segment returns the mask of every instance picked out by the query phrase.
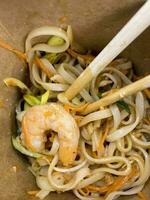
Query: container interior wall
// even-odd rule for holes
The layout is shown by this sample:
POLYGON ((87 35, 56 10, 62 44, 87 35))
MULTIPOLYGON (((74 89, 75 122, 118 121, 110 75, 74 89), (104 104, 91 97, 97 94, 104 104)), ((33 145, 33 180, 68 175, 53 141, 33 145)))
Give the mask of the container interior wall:
MULTIPOLYGON (((95 0, 75 0, 19 0, 6 0, 4 1, 0 0, 0 37, 20 50, 24 50, 24 42, 28 32, 34 28, 46 25, 55 25, 59 26, 63 22, 65 24, 69 24, 72 26, 75 40, 88 49, 92 49, 98 52, 103 48, 145 1, 143 0, 95 0)), ((15 122, 15 115, 14 113, 16 104, 19 98, 19 92, 13 88, 8 88, 3 84, 3 79, 7 77, 15 77, 24 80, 26 68, 23 62, 10 52, 0 48, 0 157, 0 199, 5 200, 20 200, 18 199, 26 200, 35 199, 27 195, 27 190, 36 190, 34 178, 28 170, 27 167, 28 167, 26 159, 12 149, 11 140, 11 134, 16 131, 15 122)), ((134 42, 122 53, 122 55, 132 60, 135 67, 136 72, 142 74, 150 70, 150 27, 134 42)), ((55 193, 46 198, 56 200, 61 198, 63 200, 76 199, 73 194, 70 193, 56 194, 55 193)), ((150 199, 149 185, 147 184, 148 185, 145 190, 150 199)), ((128 197, 128 199, 138 199, 135 197, 128 197)), ((127 197, 122 197, 119 199, 127 199, 127 197)))

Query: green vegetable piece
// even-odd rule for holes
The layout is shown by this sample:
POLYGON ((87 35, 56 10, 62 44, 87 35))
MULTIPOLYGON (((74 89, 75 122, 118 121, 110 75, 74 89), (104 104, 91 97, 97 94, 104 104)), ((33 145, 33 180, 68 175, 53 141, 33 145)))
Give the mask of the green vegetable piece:
POLYGON ((131 113, 130 110, 129 106, 125 101, 121 100, 117 101, 116 103, 118 107, 123 109, 126 110, 127 113, 128 111, 129 115, 131 113))
POLYGON ((53 37, 50 37, 47 43, 48 45, 53 46, 58 46, 63 45, 65 41, 60 37, 56 36, 51 36, 53 37))
POLYGON ((36 97, 31 95, 24 95, 23 97, 24 99, 28 104, 32 106, 41 104, 40 100, 36 97))
POLYGON ((44 57, 50 61, 50 63, 54 64, 58 62, 61 57, 61 54, 51 53, 47 53, 44 57))
POLYGON ((99 98, 101 98, 103 93, 107 91, 106 90, 104 87, 100 87, 99 90, 98 94, 97 94, 99 98))
POLYGON ((27 111, 30 106, 26 101, 24 105, 24 110, 27 111))
POLYGON ((28 150, 24 147, 22 145, 20 142, 19 137, 14 138, 13 136, 12 138, 12 143, 15 149, 22 153, 23 154, 31 157, 38 158, 42 156, 41 154, 34 152, 32 152, 28 150))
POLYGON ((102 97, 102 92, 98 92, 97 96, 100 98, 102 97))
POLYGON ((42 105, 47 103, 49 96, 50 93, 49 90, 45 92, 41 97, 41 103, 42 105))

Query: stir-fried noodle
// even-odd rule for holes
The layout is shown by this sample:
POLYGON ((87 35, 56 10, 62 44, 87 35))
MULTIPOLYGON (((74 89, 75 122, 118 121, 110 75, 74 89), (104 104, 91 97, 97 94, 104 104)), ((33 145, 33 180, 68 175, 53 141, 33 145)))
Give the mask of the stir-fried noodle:
POLYGON ((72 190, 75 195, 80 199, 85 200, 93 200, 100 199, 111 200, 115 199, 121 195, 132 195, 138 193, 141 198, 143 197, 141 192, 150 175, 150 159, 149 155, 150 143, 150 106, 149 101, 150 93, 149 89, 124 98, 114 103, 104 107, 100 107, 97 111, 84 115, 83 112, 86 107, 93 102, 98 100, 131 83, 137 78, 134 73, 131 62, 126 59, 116 59, 90 82, 83 90, 70 101, 65 100, 60 102, 57 97, 61 92, 66 91, 69 87, 95 57, 88 52, 84 54, 74 51, 71 27, 69 25, 67 30, 55 27, 41 27, 30 32, 26 40, 25 47, 25 54, 22 53, 5 44, 1 45, 17 54, 27 62, 29 67, 29 73, 31 84, 27 86, 17 79, 12 78, 8 78, 4 80, 6 84, 20 87, 23 92, 23 96, 16 109, 16 115, 18 127, 18 136, 12 138, 14 147, 29 158, 30 164, 29 170, 34 174, 39 191, 30 191, 29 194, 33 194, 42 199, 50 193, 54 191, 61 192, 72 190))

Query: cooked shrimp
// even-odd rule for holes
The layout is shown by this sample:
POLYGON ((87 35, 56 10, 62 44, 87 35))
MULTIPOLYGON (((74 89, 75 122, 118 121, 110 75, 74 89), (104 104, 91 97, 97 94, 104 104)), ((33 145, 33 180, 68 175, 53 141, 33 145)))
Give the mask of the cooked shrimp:
POLYGON ((30 108, 27 111, 23 118, 22 123, 22 131, 21 138, 25 146, 29 149, 35 152, 41 152, 43 151, 45 147, 45 143, 47 139, 46 136, 46 131, 48 130, 52 130, 58 133, 59 145, 60 143, 59 150, 59 158, 63 165, 66 166, 70 164, 72 164, 75 159, 77 151, 79 136, 79 130, 77 125, 74 119, 60 104, 54 103, 48 103, 50 104, 42 105, 37 105, 30 108))

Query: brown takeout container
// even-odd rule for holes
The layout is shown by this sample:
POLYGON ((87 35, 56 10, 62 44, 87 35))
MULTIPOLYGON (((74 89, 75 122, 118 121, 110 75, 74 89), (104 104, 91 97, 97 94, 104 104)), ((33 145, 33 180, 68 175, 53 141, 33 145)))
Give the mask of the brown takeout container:
MULTIPOLYGON (((99 51, 103 48, 140 7, 146 1, 142 0, 73 0, 0 0, 0 37, 16 48, 24 51, 24 42, 27 35, 31 29, 45 25, 50 25, 71 24, 74 32, 75 40, 88 49, 99 51)), ((26 191, 38 189, 36 187, 34 178, 27 168, 28 166, 26 159, 13 149, 11 143, 11 135, 16 132, 15 117, 15 108, 16 104, 19 99, 19 92, 14 88, 8 88, 3 84, 3 79, 7 77, 15 77, 25 81, 25 74, 26 68, 23 62, 20 60, 13 54, 4 49, 0 48, 0 200, 32 200, 37 198, 28 195, 26 191)), ((130 59, 131 59, 135 67, 136 72, 140 74, 150 71, 150 28, 149 28, 121 54, 130 59)), ((64 200, 77 199, 72 193, 67 193, 59 194, 53 193, 45 199, 57 200, 59 199, 64 200)), ((150 200, 150 181, 145 188, 145 193, 150 200)), ((132 196, 128 197, 119 197, 123 200, 128 199, 137 200, 138 196, 132 196)))

